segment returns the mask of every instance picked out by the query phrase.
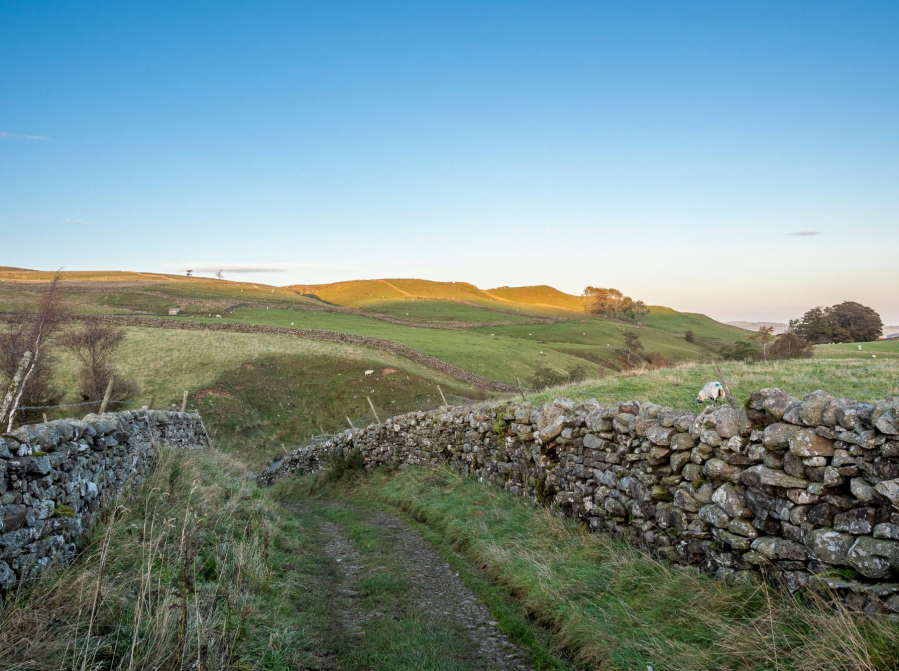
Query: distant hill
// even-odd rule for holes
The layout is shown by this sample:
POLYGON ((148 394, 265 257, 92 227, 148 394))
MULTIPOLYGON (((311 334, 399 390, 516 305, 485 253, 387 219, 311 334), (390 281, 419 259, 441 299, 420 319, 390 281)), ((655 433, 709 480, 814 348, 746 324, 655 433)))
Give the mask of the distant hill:
POLYGON ((511 287, 502 287, 486 290, 487 295, 511 302, 546 306, 579 312, 583 312, 583 301, 581 297, 568 294, 546 285, 537 286, 511 287))
POLYGON ((774 333, 779 334, 785 332, 788 328, 788 323, 767 322, 731 321, 733 322, 725 322, 726 324, 750 331, 757 331, 762 327, 769 326, 774 328, 774 333))
POLYGON ((549 286, 511 287, 483 290, 468 282, 440 282, 416 279, 381 279, 377 280, 359 280, 317 285, 293 285, 289 288, 307 296, 314 297, 326 302, 346 307, 378 309, 382 306, 400 301, 422 300, 464 302, 500 310, 544 316, 562 316, 573 313, 583 314, 583 305, 580 297, 567 294, 549 286))

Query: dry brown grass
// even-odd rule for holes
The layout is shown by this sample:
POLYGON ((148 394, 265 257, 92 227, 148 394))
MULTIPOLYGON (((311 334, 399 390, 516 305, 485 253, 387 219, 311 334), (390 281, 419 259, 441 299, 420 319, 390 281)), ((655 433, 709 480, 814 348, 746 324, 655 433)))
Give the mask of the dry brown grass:
POLYGON ((259 598, 268 577, 269 529, 263 499, 253 497, 252 484, 242 466, 229 456, 214 450, 202 455, 188 456, 163 449, 154 473, 135 498, 114 508, 92 542, 70 569, 50 571, 33 587, 11 595, 0 616, 0 668, 21 670, 44 669, 229 669, 240 656, 248 620, 259 616, 259 598))

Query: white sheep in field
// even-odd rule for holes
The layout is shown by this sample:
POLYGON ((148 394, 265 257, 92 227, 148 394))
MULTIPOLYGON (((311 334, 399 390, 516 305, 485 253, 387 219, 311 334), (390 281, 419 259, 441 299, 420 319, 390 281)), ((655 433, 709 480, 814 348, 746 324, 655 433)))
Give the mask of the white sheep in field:
POLYGON ((725 398, 725 393, 723 387, 720 382, 716 381, 714 382, 708 382, 699 393, 696 400, 698 404, 702 405, 706 400, 712 400, 715 406, 719 405, 719 400, 725 398))
POLYGON ((364 370, 364 375, 367 377, 373 375, 374 371, 375 370, 366 370, 365 372, 364 370))

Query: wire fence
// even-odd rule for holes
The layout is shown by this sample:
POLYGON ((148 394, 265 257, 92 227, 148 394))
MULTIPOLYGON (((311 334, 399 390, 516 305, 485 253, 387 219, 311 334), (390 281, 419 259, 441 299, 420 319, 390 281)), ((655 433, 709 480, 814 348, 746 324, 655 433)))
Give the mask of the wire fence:
POLYGON ((318 445, 331 439, 348 429, 358 429, 375 424, 383 423, 393 417, 414 412, 429 412, 443 408, 463 406, 474 406, 491 402, 482 400, 476 400, 454 394, 442 392, 441 396, 430 396, 423 399, 404 404, 391 404, 379 407, 372 404, 373 412, 352 417, 346 416, 346 426, 337 431, 325 431, 319 434, 314 434, 306 441, 305 445, 318 445))
MULTIPOLYGON (((19 411, 43 410, 87 406, 94 405, 98 406, 102 404, 102 400, 88 401, 77 403, 51 405, 33 406, 21 406, 16 409, 19 411)), ((108 403, 109 406, 116 405, 148 405, 152 402, 144 401, 120 401, 110 400, 108 403)))

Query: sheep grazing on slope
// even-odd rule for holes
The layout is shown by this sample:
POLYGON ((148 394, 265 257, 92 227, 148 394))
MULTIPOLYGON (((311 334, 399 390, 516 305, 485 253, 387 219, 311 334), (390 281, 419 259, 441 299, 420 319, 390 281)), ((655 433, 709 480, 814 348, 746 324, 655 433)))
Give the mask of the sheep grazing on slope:
POLYGON ((702 405, 706 400, 712 400, 715 406, 719 405, 719 400, 725 398, 725 393, 723 387, 720 382, 714 381, 716 382, 708 382, 699 393, 696 400, 698 404, 702 405))
POLYGON ((365 370, 364 373, 366 377, 373 375, 374 371, 375 370, 365 370))

